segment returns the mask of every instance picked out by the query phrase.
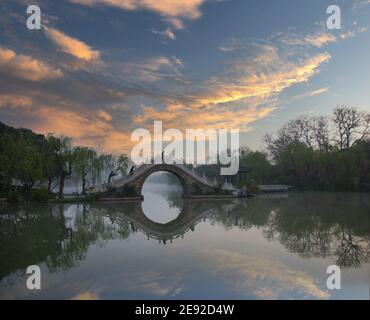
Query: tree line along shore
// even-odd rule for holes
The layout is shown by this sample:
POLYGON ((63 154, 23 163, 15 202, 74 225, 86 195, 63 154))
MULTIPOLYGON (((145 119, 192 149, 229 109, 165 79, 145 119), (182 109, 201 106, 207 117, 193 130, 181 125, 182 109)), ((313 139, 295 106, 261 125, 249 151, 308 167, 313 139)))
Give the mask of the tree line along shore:
MULTIPOLYGON (((289 121, 274 134, 267 134, 264 138, 266 150, 254 151, 244 147, 240 149, 240 165, 250 168, 248 175, 237 182, 239 187, 246 186, 250 188, 260 184, 284 184, 292 186, 296 190, 339 191, 370 191, 370 113, 346 106, 337 106, 330 116, 305 116, 289 121)), ((45 135, 37 134, 28 129, 10 127, 0 122, 0 198, 5 198, 10 201, 29 200, 46 200, 56 198, 63 199, 65 181, 73 177, 79 181, 81 194, 85 195, 89 186, 103 182, 110 182, 114 176, 126 174, 130 161, 126 154, 117 155, 97 152, 94 148, 73 145, 72 138, 65 136, 45 135)), ((200 173, 204 173, 209 177, 214 177, 222 182, 218 165, 201 165, 194 169, 200 173)))

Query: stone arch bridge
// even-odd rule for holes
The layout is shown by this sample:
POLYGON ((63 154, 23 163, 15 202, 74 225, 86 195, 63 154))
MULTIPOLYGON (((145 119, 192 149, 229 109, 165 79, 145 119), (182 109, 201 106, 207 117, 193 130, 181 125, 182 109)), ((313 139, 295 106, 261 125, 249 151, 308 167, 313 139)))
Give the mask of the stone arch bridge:
POLYGON ((193 170, 182 164, 171 164, 163 163, 161 164, 143 164, 136 169, 132 174, 115 180, 108 184, 107 183, 93 187, 89 192, 91 194, 102 193, 106 193, 113 189, 118 193, 119 193, 128 187, 135 191, 135 194, 142 195, 142 189, 146 179, 153 173, 162 171, 172 173, 178 178, 182 185, 185 198, 195 194, 212 194, 219 190, 232 191, 236 190, 231 183, 226 182, 221 185, 217 181, 198 174, 193 170))

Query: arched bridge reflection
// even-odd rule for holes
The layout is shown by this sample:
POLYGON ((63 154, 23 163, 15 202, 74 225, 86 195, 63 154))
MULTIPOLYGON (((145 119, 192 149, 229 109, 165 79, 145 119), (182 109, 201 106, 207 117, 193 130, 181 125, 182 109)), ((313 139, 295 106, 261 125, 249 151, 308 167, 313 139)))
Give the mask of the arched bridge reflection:
POLYGON ((186 233, 195 230, 196 225, 204 221, 209 217, 213 215, 232 210, 236 202, 221 200, 210 204, 203 201, 190 200, 185 201, 180 214, 173 220, 164 224, 153 221, 148 218, 143 211, 141 202, 123 203, 115 203, 105 204, 100 208, 97 206, 91 207, 91 211, 95 211, 99 214, 108 216, 112 223, 130 223, 132 231, 139 231, 146 235, 149 239, 153 239, 157 240, 161 243, 165 244, 179 238, 183 238, 186 233))

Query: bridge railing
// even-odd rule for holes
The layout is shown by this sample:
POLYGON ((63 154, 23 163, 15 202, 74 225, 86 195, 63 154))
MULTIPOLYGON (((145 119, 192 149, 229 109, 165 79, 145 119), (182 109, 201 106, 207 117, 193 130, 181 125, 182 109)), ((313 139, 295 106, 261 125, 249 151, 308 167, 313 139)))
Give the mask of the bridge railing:
MULTIPOLYGON (((186 172, 191 176, 196 179, 204 183, 213 187, 215 187, 219 184, 213 179, 211 179, 205 176, 202 176, 195 172, 195 170, 187 167, 185 159, 177 158, 169 156, 160 156, 149 159, 142 164, 141 163, 140 167, 144 165, 146 164, 144 163, 149 163, 153 165, 156 164, 164 164, 173 165, 179 168, 180 168, 186 172)), ((138 170, 137 168, 136 171, 138 170)))
MULTIPOLYGON (((206 177, 204 173, 200 176, 194 169, 194 167, 190 168, 185 164, 185 160, 167 156, 159 157, 153 158, 141 164, 139 164, 131 175, 124 176, 114 180, 110 183, 106 183, 99 185, 94 186, 91 190, 92 193, 99 192, 105 192, 109 190, 109 188, 117 186, 121 186, 130 181, 146 170, 157 164, 162 164, 162 163, 175 166, 186 172, 189 175, 200 182, 209 186, 215 188, 219 186, 219 182, 214 178, 213 179, 206 177)), ((221 186, 222 189, 231 191, 236 189, 232 184, 225 181, 221 186)))

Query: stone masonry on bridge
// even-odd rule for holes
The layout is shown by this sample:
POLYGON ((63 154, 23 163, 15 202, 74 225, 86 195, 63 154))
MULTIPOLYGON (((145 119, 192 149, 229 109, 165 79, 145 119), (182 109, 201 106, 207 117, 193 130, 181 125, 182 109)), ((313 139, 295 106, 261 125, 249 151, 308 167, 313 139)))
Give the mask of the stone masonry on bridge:
MULTIPOLYGON (((182 167, 173 165, 165 164, 155 164, 157 165, 152 165, 129 182, 124 185, 129 186, 135 190, 137 194, 142 194, 142 188, 144 184, 146 179, 153 173, 162 171, 171 173, 175 175, 180 181, 183 187, 185 198, 195 194, 204 193, 214 193, 218 186, 215 185, 213 186, 209 183, 204 182, 193 175, 182 167)), ((117 191, 120 191, 120 188, 117 188, 117 191)))

